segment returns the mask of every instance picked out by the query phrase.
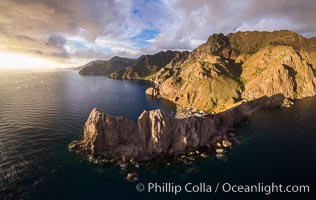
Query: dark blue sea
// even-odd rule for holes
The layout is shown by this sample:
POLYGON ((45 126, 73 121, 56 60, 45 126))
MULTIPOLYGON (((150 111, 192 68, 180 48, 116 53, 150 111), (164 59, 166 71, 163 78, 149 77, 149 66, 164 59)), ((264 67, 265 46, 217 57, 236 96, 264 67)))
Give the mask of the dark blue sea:
POLYGON ((113 115, 124 115, 135 121, 142 111, 160 108, 170 112, 175 112, 175 105, 167 101, 153 99, 145 95, 146 88, 150 87, 151 83, 143 81, 119 80, 110 79, 103 76, 80 76, 76 70, 57 70, 45 72, 33 71, 1 71, 0 73, 0 199, 50 199, 54 200, 73 199, 79 200, 84 199, 196 199, 200 198, 207 199, 315 199, 316 161, 316 98, 309 98, 297 101, 293 107, 257 111, 252 115, 248 124, 242 127, 238 127, 236 131, 241 142, 228 152, 227 157, 223 159, 216 159, 213 154, 208 158, 199 158, 190 165, 182 165, 171 158, 167 158, 161 162, 123 171, 117 166, 96 164, 88 161, 86 157, 68 151, 67 147, 69 143, 83 134, 82 128, 91 110, 96 107, 103 111, 113 115), (275 192, 267 195, 263 192, 224 192, 221 188, 226 183, 233 185, 261 185, 281 184, 285 186, 290 185, 308 185, 310 192, 285 193, 275 192), (176 195, 172 192, 150 192, 146 190, 149 183, 156 183, 161 186, 166 183, 182 186, 182 192, 176 195), (189 192, 183 191, 184 187, 188 182, 194 185, 206 184, 212 186, 213 192, 189 192), (140 176, 138 181, 130 183, 125 180, 127 172, 138 172, 140 176), (139 193, 135 187, 141 183, 145 185, 145 191, 139 193), (214 189, 219 183, 219 189, 215 194, 214 189))

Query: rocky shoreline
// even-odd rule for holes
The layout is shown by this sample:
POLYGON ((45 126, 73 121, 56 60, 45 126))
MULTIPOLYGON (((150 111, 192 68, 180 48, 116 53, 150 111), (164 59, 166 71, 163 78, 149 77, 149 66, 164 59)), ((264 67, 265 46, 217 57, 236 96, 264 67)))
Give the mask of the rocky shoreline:
POLYGON ((95 108, 91 112, 85 124, 83 137, 79 140, 72 142, 69 146, 69 150, 89 155, 90 159, 96 162, 111 163, 118 163, 122 169, 129 165, 138 167, 140 163, 167 156, 172 156, 176 157, 185 164, 192 162, 197 156, 202 157, 208 157, 207 151, 214 149, 217 158, 221 158, 225 156, 226 149, 239 142, 234 131, 235 126, 245 123, 251 113, 261 108, 268 108, 281 106, 284 99, 280 96, 276 97, 266 97, 248 102, 244 102, 237 106, 220 113, 212 114, 205 116, 191 116, 179 118, 171 115, 161 110, 144 111, 139 117, 137 123, 130 120, 126 117, 120 117, 112 116, 102 112, 95 108))

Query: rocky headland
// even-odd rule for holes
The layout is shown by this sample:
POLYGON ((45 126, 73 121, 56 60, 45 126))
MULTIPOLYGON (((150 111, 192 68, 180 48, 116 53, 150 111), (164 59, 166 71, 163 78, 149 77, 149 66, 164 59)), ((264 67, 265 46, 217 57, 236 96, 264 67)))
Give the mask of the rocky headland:
MULTIPOLYGON (((151 80, 155 87, 148 88, 145 94, 160 98, 168 99, 178 106, 177 116, 172 116, 161 110, 145 111, 140 115, 136 123, 124 117, 111 116, 96 109, 92 111, 84 127, 84 134, 81 140, 73 142, 69 147, 70 149, 85 152, 94 157, 99 157, 111 161, 121 161, 125 162, 149 160, 162 155, 176 155, 187 154, 201 148, 230 146, 235 141, 230 130, 238 124, 242 123, 251 113, 259 109, 292 105, 295 100, 316 95, 316 38, 307 39, 291 31, 255 32, 239 32, 226 35, 220 34, 215 34, 209 37, 206 43, 202 44, 191 52, 179 52, 167 51, 152 55, 148 55, 138 58, 134 64, 109 74, 110 78, 137 79, 151 80)), ((217 148, 216 152, 220 155, 225 151, 221 148, 217 148)))
MULTIPOLYGON (((83 152, 89 155, 93 158, 100 158, 107 162, 117 162, 130 163, 144 161, 167 155, 180 155, 191 154, 199 149, 215 147, 219 147, 219 143, 226 147, 231 147, 232 142, 236 140, 234 131, 232 131, 234 127, 245 122, 250 114, 255 111, 262 108, 268 108, 281 106, 284 99, 284 95, 276 95, 272 97, 263 97, 253 101, 244 102, 237 106, 220 113, 212 114, 201 116, 178 117, 167 113, 159 109, 158 110, 144 111, 139 117, 136 123, 130 120, 126 117, 114 116, 104 113, 95 108, 92 110, 84 126, 84 134, 82 139, 73 142, 69 145, 69 149, 73 151, 83 152)), ((218 148, 216 152, 221 156, 223 152, 218 152, 222 148, 218 148)))

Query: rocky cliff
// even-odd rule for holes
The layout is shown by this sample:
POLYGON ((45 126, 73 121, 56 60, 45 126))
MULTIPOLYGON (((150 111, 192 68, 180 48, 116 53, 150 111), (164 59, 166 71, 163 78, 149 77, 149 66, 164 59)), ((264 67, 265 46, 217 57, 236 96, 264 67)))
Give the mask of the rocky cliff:
POLYGON ((284 94, 286 102, 305 97, 316 95, 315 62, 315 38, 307 39, 291 31, 258 32, 243 32, 231 33, 226 36, 222 34, 215 34, 209 37, 206 43, 201 45, 191 52, 188 58, 177 65, 166 65, 154 77, 155 87, 147 89, 146 94, 168 99, 181 106, 186 107, 196 108, 200 110, 219 112, 228 108, 243 100, 249 100, 277 94, 284 94))
POLYGON ((108 75, 118 70, 123 69, 134 64, 136 61, 137 60, 133 59, 124 58, 116 56, 108 60, 99 60, 90 62, 83 66, 82 66, 79 72, 80 75, 108 75))
POLYGON ((270 96, 281 93, 288 99, 293 100, 311 96, 315 96, 316 92, 315 87, 316 83, 315 72, 307 51, 302 51, 298 52, 291 46, 274 46, 270 47, 265 47, 253 55, 242 64, 243 70, 241 76, 244 83, 245 87, 242 97, 248 100, 258 98, 264 95, 270 96))
POLYGON ((140 161, 147 160, 163 155, 177 155, 196 148, 207 145, 213 137, 220 135, 228 127, 223 124, 233 126, 233 117, 223 117, 222 120, 218 119, 192 117, 180 119, 172 117, 161 110, 145 111, 140 115, 137 124, 124 117, 115 117, 101 112, 96 109, 93 109, 84 127, 84 135, 83 140, 76 142, 71 145, 71 149, 79 149, 85 151, 94 157, 100 156, 104 158, 110 159, 127 161, 132 160, 140 161))
POLYGON ((95 108, 90 114, 84 126, 84 134, 82 139, 69 145, 70 150, 78 150, 86 153, 94 157, 99 157, 104 158, 112 162, 117 161, 127 162, 131 160, 138 161, 143 161, 166 155, 177 155, 187 153, 203 147, 209 147, 216 144, 220 139, 229 137, 227 135, 229 129, 240 123, 254 111, 264 107, 280 106, 283 101, 283 96, 279 94, 269 98, 265 97, 256 100, 241 104, 235 107, 220 113, 203 117, 192 116, 183 118, 178 118, 170 115, 161 110, 144 111, 139 117, 136 123, 130 120, 126 117, 120 117, 112 116, 102 112, 95 108))

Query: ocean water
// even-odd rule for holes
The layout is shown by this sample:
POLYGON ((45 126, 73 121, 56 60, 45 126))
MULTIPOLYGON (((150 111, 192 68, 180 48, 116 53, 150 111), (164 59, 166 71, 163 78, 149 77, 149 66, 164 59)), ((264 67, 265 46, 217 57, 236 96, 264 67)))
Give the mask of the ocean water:
POLYGON ((115 115, 126 115, 134 121, 144 109, 149 110, 159 108, 164 109, 168 112, 173 112, 176 108, 171 102, 146 97, 144 91, 152 84, 142 81, 115 80, 100 76, 80 76, 77 71, 65 70, 46 72, 0 71, 0 199, 135 199, 192 199, 201 198, 214 199, 249 198, 255 195, 257 199, 278 199, 288 197, 295 198, 314 199, 316 171, 316 98, 309 98, 299 101, 291 108, 258 111, 252 115, 248 125, 236 129, 242 143, 229 150, 227 158, 219 160, 213 154, 208 158, 199 158, 190 165, 180 165, 171 158, 167 158, 161 162, 123 171, 118 166, 97 164, 87 161, 86 157, 67 151, 67 145, 82 134, 82 127, 92 108, 97 107, 103 111, 115 115), (149 183, 181 185, 183 188, 186 183, 198 184, 205 183, 214 186, 226 183, 247 185, 260 183, 265 184, 273 183, 277 184, 290 185, 309 185, 311 191, 307 193, 273 193, 269 195, 262 193, 227 193, 220 191, 216 193, 196 192, 181 192, 176 195, 171 192, 159 193, 144 191, 139 193, 135 188, 137 184, 142 183, 147 187, 149 183), (125 179, 127 172, 138 172, 140 176, 138 181, 129 184, 125 179))

